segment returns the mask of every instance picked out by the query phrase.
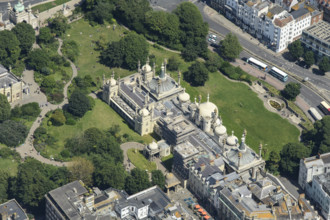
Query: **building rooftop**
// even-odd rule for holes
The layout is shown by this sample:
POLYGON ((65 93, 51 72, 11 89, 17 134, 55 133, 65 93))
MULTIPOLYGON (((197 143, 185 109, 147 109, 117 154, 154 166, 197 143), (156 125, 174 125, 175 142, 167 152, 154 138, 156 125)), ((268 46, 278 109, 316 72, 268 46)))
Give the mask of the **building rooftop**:
POLYGON ((12 199, 0 205, 0 217, 2 217, 2 219, 21 220, 27 220, 28 218, 26 214, 22 208, 17 202, 15 199, 12 199))
POLYGON ((279 27, 283 27, 287 25, 289 23, 294 20, 292 16, 288 12, 284 11, 280 14, 280 15, 275 18, 274 23, 275 25, 279 27))
POLYGON ((197 148, 188 141, 185 142, 180 144, 176 146, 175 146, 174 150, 180 154, 183 158, 184 159, 185 159, 192 156, 197 155, 199 152, 197 148))
POLYGON ((305 15, 310 14, 309 10, 303 7, 301 7, 297 10, 295 10, 290 13, 293 17, 295 19, 299 18, 305 15))
POLYGON ((322 189, 330 196, 330 173, 326 173, 324 174, 323 174, 315 176, 315 180, 321 185, 322 185, 322 189))
POLYGON ((307 34, 315 38, 328 44, 330 44, 330 23, 324 21, 320 21, 312 26, 307 28, 302 32, 306 34, 307 34))
POLYGON ((8 87, 13 84, 19 82, 18 78, 12 74, 13 73, 8 72, 8 70, 1 65, 0 66, 0 88, 8 87))
POLYGON ((324 154, 318 155, 307 158, 304 159, 305 166, 308 168, 314 166, 324 166, 326 164, 330 164, 330 153, 326 153, 324 154))

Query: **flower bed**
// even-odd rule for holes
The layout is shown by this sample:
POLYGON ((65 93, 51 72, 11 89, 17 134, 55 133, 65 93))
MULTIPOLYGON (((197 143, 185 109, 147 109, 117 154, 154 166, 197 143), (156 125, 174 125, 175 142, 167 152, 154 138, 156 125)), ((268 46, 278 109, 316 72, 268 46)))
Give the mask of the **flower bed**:
POLYGON ((282 107, 281 104, 273 100, 270 100, 269 102, 272 107, 279 111, 283 108, 282 107))

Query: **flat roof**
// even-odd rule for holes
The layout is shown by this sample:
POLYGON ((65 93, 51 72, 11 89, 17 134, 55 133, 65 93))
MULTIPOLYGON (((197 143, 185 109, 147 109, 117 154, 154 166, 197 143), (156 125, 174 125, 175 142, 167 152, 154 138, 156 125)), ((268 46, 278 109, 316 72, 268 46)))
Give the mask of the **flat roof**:
POLYGON ((8 217, 13 216, 11 215, 16 215, 15 220, 27 220, 28 218, 26 214, 19 204, 17 202, 15 199, 12 199, 0 205, 0 214, 2 214, 6 213, 8 217))
POLYGON ((320 21, 312 26, 307 28, 302 32, 305 33, 309 35, 322 41, 328 43, 326 44, 330 44, 330 25, 329 23, 324 21, 320 21))

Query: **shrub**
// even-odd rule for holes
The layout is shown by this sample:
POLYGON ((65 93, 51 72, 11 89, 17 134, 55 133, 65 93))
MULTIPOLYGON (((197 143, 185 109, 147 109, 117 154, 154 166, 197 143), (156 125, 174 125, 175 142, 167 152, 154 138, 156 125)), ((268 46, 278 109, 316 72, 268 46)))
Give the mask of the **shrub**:
POLYGON ((50 121, 51 121, 53 125, 57 126, 61 126, 61 125, 65 124, 66 120, 65 116, 64 115, 62 110, 60 109, 58 109, 54 111, 50 119, 50 121))
POLYGON ((66 120, 66 125, 75 125, 76 123, 76 121, 72 118, 70 118, 66 120))
POLYGON ((26 104, 22 106, 21 105, 21 109, 22 115, 24 115, 36 117, 40 114, 41 110, 38 103, 37 102, 34 102, 26 104))

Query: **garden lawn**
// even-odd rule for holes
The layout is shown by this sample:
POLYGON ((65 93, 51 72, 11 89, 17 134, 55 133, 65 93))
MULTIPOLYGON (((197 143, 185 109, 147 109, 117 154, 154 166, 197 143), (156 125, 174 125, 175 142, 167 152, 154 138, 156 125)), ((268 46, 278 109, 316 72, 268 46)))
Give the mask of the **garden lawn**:
POLYGON ((284 145, 290 142, 298 142, 299 130, 287 120, 282 118, 277 114, 269 111, 264 107, 263 103, 251 89, 246 85, 242 83, 229 81, 221 73, 209 73, 210 78, 207 82, 204 87, 193 87, 187 86, 187 91, 192 97, 202 94, 202 102, 206 101, 207 94, 210 93, 210 101, 216 104, 225 126, 227 127, 227 132, 230 136, 232 130, 234 131, 236 136, 240 139, 245 128, 247 131, 247 135, 246 140, 247 144, 257 152, 259 144, 262 143, 266 159, 271 151, 275 151, 280 152, 284 145))
POLYGON ((113 125, 119 125, 121 129, 121 134, 127 133, 131 136, 134 141, 137 141, 149 143, 152 141, 152 137, 148 135, 142 137, 131 129, 129 127, 125 122, 110 106, 98 99, 95 100, 95 105, 92 111, 87 112, 75 125, 52 126, 47 126, 45 122, 43 125, 47 129, 49 134, 57 139, 56 147, 47 147, 44 153, 48 157, 52 155, 54 157, 60 153, 64 148, 65 140, 73 137, 82 133, 87 129, 92 127, 96 127, 103 130, 108 129, 113 125))
POLYGON ((18 162, 14 159, 11 157, 5 159, 1 158, 0 159, 0 170, 2 170, 7 171, 10 175, 11 176, 16 176, 17 174, 18 162))
POLYGON ((131 163, 136 167, 143 170, 148 170, 148 172, 150 172, 157 169, 156 163, 148 161, 139 151, 135 152, 136 149, 128 149, 127 151, 127 155, 131 163))
POLYGON ((173 159, 173 154, 171 154, 165 157, 162 157, 161 159, 162 163, 166 169, 167 169, 170 173, 172 169, 173 159))
POLYGON ((107 41, 119 41, 121 38, 121 36, 125 30, 122 26, 118 25, 116 26, 115 30, 112 29, 112 25, 98 25, 93 27, 89 25, 88 21, 81 19, 77 21, 70 24, 71 28, 67 32, 63 39, 72 40, 78 42, 80 55, 76 59, 75 63, 78 69, 78 75, 82 77, 89 74, 97 82, 98 86, 101 86, 103 74, 105 74, 106 78, 110 77, 113 69, 115 72, 116 79, 118 76, 123 77, 129 75, 134 72, 119 68, 110 68, 104 65, 99 63, 99 56, 100 52, 94 50, 95 46, 96 46, 95 42, 100 39, 101 34, 107 41))
POLYGON ((35 13, 38 9, 39 13, 47 10, 62 4, 71 1, 69 0, 57 0, 50 2, 43 4, 42 4, 32 7, 32 9, 35 13))

